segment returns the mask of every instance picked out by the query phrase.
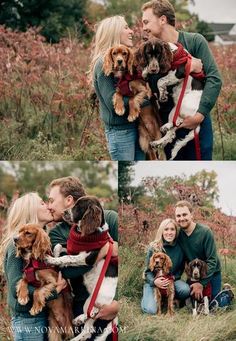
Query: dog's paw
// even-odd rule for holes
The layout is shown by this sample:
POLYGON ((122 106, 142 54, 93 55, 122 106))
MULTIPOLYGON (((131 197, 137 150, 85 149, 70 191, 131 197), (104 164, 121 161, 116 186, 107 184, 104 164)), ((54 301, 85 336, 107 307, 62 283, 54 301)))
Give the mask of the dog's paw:
POLYGON ((130 112, 127 118, 129 122, 132 122, 136 120, 139 116, 140 112, 140 108, 138 107, 134 107, 134 109, 133 107, 131 111, 130 109, 130 112))
POLYGON ((29 313, 33 316, 34 316, 41 312, 43 308, 43 305, 32 305, 34 306, 30 309, 29 313))
POLYGON ((87 319, 87 316, 84 314, 82 314, 76 317, 76 318, 72 320, 73 325, 77 326, 81 325, 85 323, 87 319))
POLYGON ((114 101, 114 107, 116 114, 120 116, 124 115, 125 111, 124 103, 119 101, 114 101))
POLYGON ((52 265, 58 265, 57 259, 49 255, 47 255, 44 260, 45 260, 46 263, 52 265))
POLYGON ((53 250, 53 256, 55 257, 59 257, 61 252, 63 248, 63 246, 62 245, 58 243, 59 244, 56 244, 53 250))
POLYGON ((162 145, 163 144, 159 143, 158 139, 157 141, 154 141, 150 142, 151 149, 152 147, 154 150, 158 150, 157 149, 162 147, 162 145))
POLYGON ((24 296, 19 296, 18 298, 18 302, 22 305, 26 305, 29 301, 29 296, 26 296, 22 297, 24 296))
POLYGON ((173 125, 169 123, 167 123, 162 126, 160 128, 161 133, 165 134, 165 133, 171 129, 173 125))

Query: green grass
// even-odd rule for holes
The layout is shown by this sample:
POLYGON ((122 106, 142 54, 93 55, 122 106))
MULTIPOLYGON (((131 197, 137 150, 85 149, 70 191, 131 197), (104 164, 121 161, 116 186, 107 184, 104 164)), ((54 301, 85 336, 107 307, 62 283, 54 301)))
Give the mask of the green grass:
MULTIPOLYGON (((176 311, 174 317, 160 316, 162 317, 148 315, 141 312, 140 303, 142 295, 142 290, 143 282, 142 275, 145 265, 145 252, 138 249, 138 246, 132 248, 125 246, 119 246, 119 252, 121 259, 121 263, 119 267, 119 288, 120 310, 119 316, 120 326, 120 331, 119 340, 130 341, 232 341, 236 341, 236 306, 235 302, 227 311, 222 310, 213 315, 192 317, 191 312, 187 311, 187 306, 176 311)), ((223 278, 222 282, 229 282, 231 285, 236 286, 236 259, 227 259, 227 267, 222 269, 223 278)))

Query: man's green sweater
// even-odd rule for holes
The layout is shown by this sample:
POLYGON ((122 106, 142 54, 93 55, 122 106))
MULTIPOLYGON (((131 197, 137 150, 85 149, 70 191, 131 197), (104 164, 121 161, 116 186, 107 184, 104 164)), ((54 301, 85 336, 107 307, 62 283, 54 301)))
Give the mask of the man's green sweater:
POLYGON ((202 60, 203 66, 204 71, 206 75, 206 80, 198 111, 205 116, 209 114, 215 104, 221 88, 222 84, 221 77, 220 75, 212 54, 209 48, 208 44, 206 40, 202 35, 198 33, 192 33, 179 31, 179 37, 178 42, 182 44, 187 51, 193 56, 202 60))
MULTIPOLYGON (((83 275, 87 272, 93 268, 90 266, 81 266, 77 267, 69 267, 61 269, 62 275, 63 278, 70 279, 71 284, 73 289, 74 296, 74 301, 80 302, 76 304, 83 304, 85 300, 86 300, 88 296, 88 292, 83 284, 83 275)), ((52 249, 58 243, 62 245, 65 249, 67 245, 67 241, 70 231, 70 227, 67 223, 63 221, 55 226, 49 233, 50 241, 51 239, 52 249)), ((109 232, 114 241, 118 241, 118 217, 116 212, 109 210, 105 210, 105 220, 109 227, 109 232)))
POLYGON ((185 233, 183 229, 181 229, 179 234, 178 241, 180 245, 183 250, 187 260, 189 262, 196 258, 198 258, 206 262, 208 267, 207 276, 205 279, 201 280, 202 285, 206 285, 210 281, 212 276, 217 272, 221 271, 221 267, 219 258, 217 254, 216 246, 214 238, 212 231, 208 227, 201 224, 197 223, 193 231, 189 236, 185 233))
MULTIPOLYGON (((24 266, 22 257, 16 257, 16 248, 12 242, 8 247, 6 253, 4 261, 4 270, 7 282, 7 302, 11 312, 11 315, 16 316, 14 315, 19 315, 23 317, 32 317, 29 312, 32 306, 33 302, 33 293, 36 288, 31 285, 28 285, 29 295, 30 301, 25 305, 21 305, 17 300, 16 290, 16 286, 19 280, 22 279, 23 273, 23 268, 24 266)), ((48 300, 54 299, 59 297, 55 289, 48 300)), ((41 317, 46 316, 46 311, 45 309, 36 316, 41 317)))

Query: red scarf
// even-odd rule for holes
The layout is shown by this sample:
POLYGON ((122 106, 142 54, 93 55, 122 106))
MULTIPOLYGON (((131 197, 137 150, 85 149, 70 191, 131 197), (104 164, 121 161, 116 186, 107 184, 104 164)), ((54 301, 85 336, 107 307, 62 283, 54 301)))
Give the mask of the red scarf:
MULTIPOLYGON (((189 54, 184 48, 182 44, 178 43, 175 45, 179 48, 177 50, 173 52, 173 60, 171 65, 171 69, 173 70, 177 69, 180 65, 188 63, 187 62, 189 54)), ((203 70, 201 72, 197 73, 192 72, 191 75, 194 78, 201 80, 205 78, 205 74, 203 70)))
MULTIPOLYGON (((74 255, 78 254, 83 251, 90 251, 98 249, 101 249, 107 242, 112 241, 113 244, 113 240, 110 235, 108 231, 109 230, 106 230, 100 233, 94 233, 89 235, 83 236, 81 236, 81 231, 80 233, 77 229, 77 225, 73 225, 70 230, 69 236, 67 242, 67 251, 68 255, 74 255)), ((118 257, 112 257, 111 263, 117 263, 118 261, 118 257)))
POLYGON ((23 269, 26 279, 28 283, 35 287, 39 287, 41 286, 41 282, 40 281, 36 279, 36 274, 35 274, 37 270, 48 269, 54 269, 54 267, 48 264, 47 264, 43 261, 32 259, 30 259, 29 262, 27 262, 23 269))
POLYGON ((133 93, 130 89, 129 85, 130 81, 143 79, 141 71, 135 71, 133 75, 132 75, 129 73, 125 73, 119 80, 117 84, 118 89, 119 87, 119 92, 120 92, 122 96, 126 96, 131 97, 135 95, 133 93))
MULTIPOLYGON (((159 277, 165 277, 163 278, 167 279, 171 281, 174 281, 174 276, 170 274, 165 274, 167 275, 162 275, 155 278, 155 279, 159 277)), ((159 288, 159 292, 160 291, 162 296, 167 297, 167 288, 165 289, 159 288)))

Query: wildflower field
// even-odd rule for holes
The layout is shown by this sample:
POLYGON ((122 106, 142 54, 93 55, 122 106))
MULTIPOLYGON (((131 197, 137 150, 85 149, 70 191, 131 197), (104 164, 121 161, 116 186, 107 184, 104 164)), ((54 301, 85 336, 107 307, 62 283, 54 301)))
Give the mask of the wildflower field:
MULTIPOLYGON (((143 279, 142 275, 145 268, 145 256, 149 242, 154 240, 156 229, 160 222, 167 217, 173 217, 173 209, 169 205, 164 211, 160 212, 155 206, 149 203, 138 208, 131 204, 121 206, 119 214, 120 236, 119 250, 120 260, 119 273, 120 325, 120 333, 119 340, 130 341, 205 341, 236 341, 236 316, 235 312, 236 306, 235 301, 227 311, 222 310, 208 316, 200 315, 193 319, 191 312, 185 307, 179 309, 175 309, 175 315, 172 317, 142 314, 140 305, 142 296, 143 279), (148 231, 142 230, 142 223, 145 219, 149 224, 148 231)), ((230 217, 225 215, 216 209, 199 208, 194 213, 195 221, 199 221, 211 227, 216 239, 222 267, 222 283, 230 283, 234 289, 236 285, 236 222, 235 217, 230 217)))
MULTIPOLYGON (((92 105, 87 74, 92 46, 87 46, 74 38, 64 38, 58 44, 50 45, 34 28, 24 32, 15 32, 0 26, 0 131, 0 159, 15 160, 104 160, 109 158, 102 126, 100 120, 97 106, 92 105)), ((222 74, 224 82, 223 88, 216 106, 212 113, 215 139, 214 148, 214 159, 219 160, 236 160, 236 146, 234 142, 236 135, 236 62, 236 45, 221 47, 212 46, 212 50, 222 74)))

